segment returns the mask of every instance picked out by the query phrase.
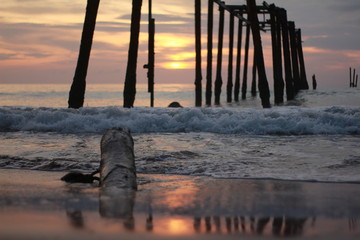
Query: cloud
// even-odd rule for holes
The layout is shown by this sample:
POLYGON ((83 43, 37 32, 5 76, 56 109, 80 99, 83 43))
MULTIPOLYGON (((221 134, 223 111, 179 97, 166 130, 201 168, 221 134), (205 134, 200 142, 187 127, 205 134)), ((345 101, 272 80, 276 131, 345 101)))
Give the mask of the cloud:
POLYGON ((328 8, 329 9, 338 12, 346 12, 344 13, 354 12, 358 13, 360 10, 360 1, 348 0, 342 0, 340 1, 336 1, 329 5, 328 8))

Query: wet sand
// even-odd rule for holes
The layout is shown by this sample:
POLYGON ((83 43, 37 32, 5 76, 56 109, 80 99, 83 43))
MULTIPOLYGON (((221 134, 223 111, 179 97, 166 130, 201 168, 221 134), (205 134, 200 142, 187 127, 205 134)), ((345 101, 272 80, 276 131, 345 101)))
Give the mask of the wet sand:
POLYGON ((264 180, 218 179, 202 177, 167 175, 138 175, 139 191, 102 192, 95 184, 66 184, 59 179, 66 173, 56 172, 0 169, 0 239, 170 239, 228 239, 238 238, 249 239, 258 238, 275 239, 294 236, 298 239, 358 239, 360 235, 360 185, 352 184, 318 183, 264 180))

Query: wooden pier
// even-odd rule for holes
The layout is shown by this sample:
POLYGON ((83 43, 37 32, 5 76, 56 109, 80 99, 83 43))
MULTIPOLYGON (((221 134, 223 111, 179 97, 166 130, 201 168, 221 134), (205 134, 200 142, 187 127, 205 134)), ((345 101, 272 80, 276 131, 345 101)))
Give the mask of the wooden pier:
MULTIPOLYGON (((227 5, 224 1, 216 0, 207 0, 207 50, 206 73, 205 104, 210 107, 214 97, 214 105, 220 105, 223 83, 222 71, 223 65, 224 26, 225 18, 229 18, 228 45, 228 58, 226 90, 226 102, 230 103, 234 101, 239 102, 241 87, 241 99, 246 99, 248 88, 248 72, 250 43, 252 39, 253 50, 253 78, 251 84, 251 90, 252 96, 256 96, 258 91, 263 108, 271 108, 270 97, 270 89, 267 77, 263 50, 262 35, 270 32, 271 36, 273 71, 274 104, 279 105, 283 104, 285 92, 287 100, 293 100, 297 93, 301 90, 309 88, 306 75, 306 71, 303 51, 301 29, 297 29, 294 22, 288 20, 286 10, 273 4, 269 4, 265 2, 261 5, 257 5, 255 0, 247 0, 245 5, 227 5), (218 21, 217 51, 215 79, 213 82, 213 31, 214 21, 218 21), (218 5, 219 20, 214 19, 214 5, 218 5), (245 31, 245 44, 241 42, 245 31), (237 23, 237 37, 235 37, 235 27, 237 23), (235 52, 237 61, 233 61, 235 52), (243 58, 243 69, 240 68, 243 58), (236 51, 233 50, 236 44, 236 51)), ((88 61, 90 56, 91 45, 97 11, 97 7, 95 11, 89 12, 87 11, 81 43, 79 58, 73 83, 69 96, 69 107, 74 108, 82 107, 85 91, 85 81, 88 61), (93 21, 87 21, 89 15, 93 21), (87 54, 81 54, 85 48, 87 54), (81 77, 78 77, 79 72, 81 68, 81 77), (83 42, 91 43, 83 46, 83 42)), ((133 108, 136 92, 136 69, 142 0, 132 0, 131 35, 124 91, 124 107, 133 108)), ((194 0, 195 36, 195 106, 202 107, 202 88, 201 23, 201 0, 194 0)), ((150 94, 150 106, 154 107, 154 80, 155 58, 154 54, 155 42, 155 20, 152 16, 152 1, 149 0, 149 20, 148 27, 149 31, 148 62, 144 67, 148 70, 148 90, 150 94)), ((95 9, 94 4, 98 6, 99 1, 88 0, 88 9, 95 9)), ((350 70, 350 87, 356 81, 350 70)))

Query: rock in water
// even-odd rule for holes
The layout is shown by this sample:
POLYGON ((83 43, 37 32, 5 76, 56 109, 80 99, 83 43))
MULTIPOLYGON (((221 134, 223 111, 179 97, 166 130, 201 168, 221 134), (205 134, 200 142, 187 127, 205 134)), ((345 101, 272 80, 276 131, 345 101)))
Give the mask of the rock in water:
POLYGON ((183 108, 179 102, 173 102, 169 104, 168 107, 171 108, 183 108))
POLYGON ((136 174, 135 160, 134 153, 134 142, 129 130, 125 128, 113 128, 105 132, 101 140, 101 151, 100 174, 100 185, 102 188, 113 187, 124 189, 137 189, 136 174))

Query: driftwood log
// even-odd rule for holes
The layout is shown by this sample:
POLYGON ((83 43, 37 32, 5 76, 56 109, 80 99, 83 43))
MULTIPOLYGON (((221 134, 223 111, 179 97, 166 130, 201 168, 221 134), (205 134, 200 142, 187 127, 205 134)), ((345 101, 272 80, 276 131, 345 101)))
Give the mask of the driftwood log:
POLYGON ((105 132, 101 140, 101 151, 100 174, 100 185, 102 188, 111 187, 137 189, 136 176, 136 172, 134 152, 134 143, 131 135, 129 130, 124 128, 113 128, 105 132))
POLYGON ((105 132, 101 140, 101 151, 100 174, 100 206, 99 210, 102 217, 124 219, 124 226, 128 229, 132 229, 134 225, 133 211, 137 187, 135 162, 134 153, 134 142, 129 130, 124 128, 113 128, 105 132))

